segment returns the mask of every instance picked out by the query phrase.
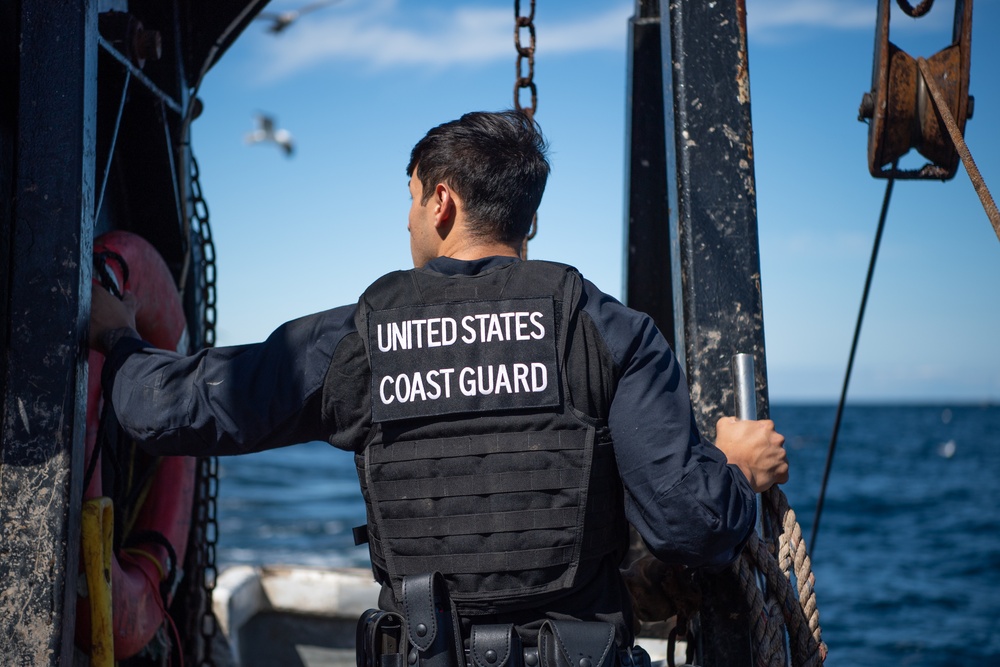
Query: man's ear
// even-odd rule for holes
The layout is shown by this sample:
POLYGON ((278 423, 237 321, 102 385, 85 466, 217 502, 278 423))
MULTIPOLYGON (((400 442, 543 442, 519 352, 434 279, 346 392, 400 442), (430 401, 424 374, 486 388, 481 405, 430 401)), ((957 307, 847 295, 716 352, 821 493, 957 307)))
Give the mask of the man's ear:
POLYGON ((456 219, 458 203, 454 193, 448 185, 444 183, 438 183, 435 187, 433 195, 434 203, 434 214, 435 226, 439 228, 452 225, 456 219))

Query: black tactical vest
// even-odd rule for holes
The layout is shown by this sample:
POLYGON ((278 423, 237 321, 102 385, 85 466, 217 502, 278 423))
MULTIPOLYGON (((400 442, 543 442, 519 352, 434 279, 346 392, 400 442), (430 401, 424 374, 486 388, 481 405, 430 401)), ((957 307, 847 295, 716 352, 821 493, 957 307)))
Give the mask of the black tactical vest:
MULTIPOLYGON (((444 575, 453 599, 462 615, 495 613, 536 606, 573 590, 583 569, 590 573, 601 559, 625 550, 627 538, 619 478, 606 422, 575 409, 572 398, 580 396, 581 388, 570 387, 566 367, 570 337, 579 350, 594 341, 577 333, 582 280, 574 268, 534 261, 509 263, 477 275, 448 276, 421 270, 392 273, 375 282, 361 297, 355 320, 371 367, 371 427, 368 444, 355 458, 367 509, 370 552, 377 580, 390 584, 398 601, 404 575, 438 571, 444 575)), ((598 360, 598 350, 586 350, 585 359, 598 360)))

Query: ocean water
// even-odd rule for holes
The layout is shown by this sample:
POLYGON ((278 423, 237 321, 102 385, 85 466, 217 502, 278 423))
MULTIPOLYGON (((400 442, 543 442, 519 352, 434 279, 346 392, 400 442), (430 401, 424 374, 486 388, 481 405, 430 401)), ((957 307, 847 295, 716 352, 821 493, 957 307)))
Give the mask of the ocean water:
MULTIPOLYGON (((831 652, 826 664, 832 667, 901 665, 926 667, 952 665, 1000 665, 1000 405, 868 405, 846 407, 813 557, 822 635, 831 652)), ((368 567, 367 547, 354 547, 350 528, 364 522, 364 509, 357 486, 352 456, 318 442, 220 461, 219 565, 272 563, 368 567)), ((836 407, 780 405, 772 405, 772 416, 786 438, 792 477, 784 489, 807 537, 810 533, 836 407)))

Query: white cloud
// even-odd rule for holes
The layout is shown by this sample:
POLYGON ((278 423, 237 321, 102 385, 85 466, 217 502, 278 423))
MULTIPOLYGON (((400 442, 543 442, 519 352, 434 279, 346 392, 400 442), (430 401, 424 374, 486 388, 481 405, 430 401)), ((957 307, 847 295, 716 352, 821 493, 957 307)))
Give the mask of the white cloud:
MULTIPOLYGON (((750 38, 774 41, 795 37, 799 29, 808 28, 843 30, 864 30, 874 33, 876 17, 876 2, 869 0, 747 0, 747 21, 750 38)), ((892 1, 891 6, 890 29, 894 32, 898 30, 938 30, 951 24, 952 11, 932 11, 919 20, 908 18, 892 1)))
MULTIPOLYGON (((375 69, 403 67, 446 67, 485 63, 514 58, 512 7, 506 3, 483 6, 457 6, 447 3, 421 3, 390 0, 344 1, 305 17, 276 37, 259 32, 257 42, 261 46, 262 78, 271 80, 325 63, 337 62, 375 69)), ((539 4, 536 20, 539 57, 626 48, 629 17, 634 14, 634 2, 619 0, 601 11, 573 10, 573 4, 539 4)), ((752 39, 771 42, 799 37, 803 28, 874 31, 876 5, 870 0, 747 0, 748 31, 752 39)), ((950 13, 934 12, 919 21, 904 18, 893 2, 894 29, 927 29, 951 21, 950 13)))
POLYGON ((848 29, 873 29, 875 20, 875 5, 870 2, 862 3, 845 0, 747 0, 747 15, 748 31, 752 35, 756 33, 768 33, 782 29, 806 27, 818 27, 848 29))
MULTIPOLYGON (((282 34, 263 40, 263 78, 272 79, 327 62, 351 63, 377 69, 396 67, 443 67, 481 63, 514 58, 512 7, 462 7, 446 10, 439 7, 416 7, 393 0, 377 0, 372 2, 344 4, 308 17, 282 34)), ((625 48, 627 20, 632 13, 631 3, 621 2, 612 8, 596 14, 572 17, 535 15, 539 56, 625 48)))
POLYGON ((546 52, 568 53, 599 49, 612 49, 625 50, 627 41, 628 21, 635 11, 631 3, 624 3, 598 14, 564 22, 551 24, 539 19, 539 39, 539 52, 546 52))

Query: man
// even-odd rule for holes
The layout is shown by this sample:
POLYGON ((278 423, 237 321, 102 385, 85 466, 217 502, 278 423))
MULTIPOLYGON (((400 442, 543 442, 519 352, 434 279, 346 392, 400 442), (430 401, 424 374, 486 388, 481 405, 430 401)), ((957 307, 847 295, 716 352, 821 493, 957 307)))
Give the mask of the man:
POLYGON ((434 571, 442 572, 466 633, 477 624, 513 623, 528 641, 546 618, 610 622, 620 647, 631 643, 632 610, 619 570, 630 522, 659 559, 691 566, 721 566, 733 560, 754 527, 756 493, 788 479, 783 440, 769 421, 720 420, 716 446, 699 439, 685 381, 673 353, 648 316, 629 310, 565 265, 519 259, 520 250, 542 196, 549 169, 543 137, 532 120, 513 112, 469 114, 431 130, 413 149, 407 171, 412 202, 408 225, 414 269, 387 274, 366 290, 357 303, 288 322, 261 344, 205 350, 189 357, 150 348, 135 334, 130 300, 118 301, 99 288, 94 293, 90 341, 108 354, 103 379, 122 426, 152 454, 229 455, 320 439, 354 453, 366 503, 373 570, 382 585, 381 608, 401 611, 403 577, 434 571))

